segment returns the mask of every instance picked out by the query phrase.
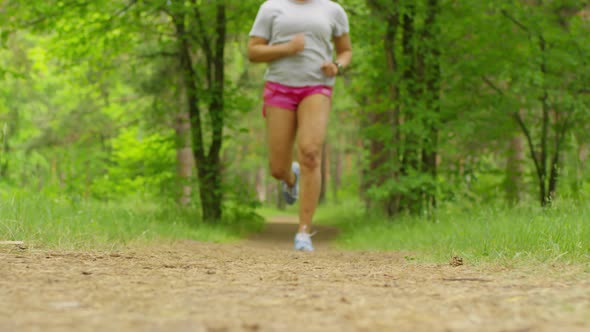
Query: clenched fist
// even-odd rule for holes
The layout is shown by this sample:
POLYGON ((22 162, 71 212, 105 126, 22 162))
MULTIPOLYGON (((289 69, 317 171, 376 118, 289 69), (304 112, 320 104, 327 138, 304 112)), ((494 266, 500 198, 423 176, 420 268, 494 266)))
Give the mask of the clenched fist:
POLYGON ((337 65, 332 62, 325 62, 321 67, 322 70, 325 75, 329 77, 333 77, 337 76, 339 70, 338 69, 337 65))
POLYGON ((303 51, 305 47, 305 38, 304 34, 298 34, 293 37, 293 38, 289 43, 290 54, 294 55, 303 51))

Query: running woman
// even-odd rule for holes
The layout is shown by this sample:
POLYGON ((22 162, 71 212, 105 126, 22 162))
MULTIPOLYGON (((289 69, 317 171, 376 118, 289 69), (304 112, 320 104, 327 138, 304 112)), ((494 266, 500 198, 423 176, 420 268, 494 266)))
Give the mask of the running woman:
POLYGON ((310 231, 313 217, 319 199, 321 183, 320 165, 322 149, 325 140, 335 78, 351 63, 352 53, 347 14, 339 4, 330 0, 267 0, 261 5, 249 35, 248 54, 250 61, 260 63, 269 63, 265 77, 263 114, 266 120, 270 170, 273 177, 281 181, 285 199, 288 204, 294 204, 299 195, 299 185, 301 189, 299 215, 299 227, 294 240, 294 250, 313 251, 310 231), (296 136, 299 163, 292 161, 292 153, 296 136), (333 53, 335 47, 336 53, 335 60, 333 53))

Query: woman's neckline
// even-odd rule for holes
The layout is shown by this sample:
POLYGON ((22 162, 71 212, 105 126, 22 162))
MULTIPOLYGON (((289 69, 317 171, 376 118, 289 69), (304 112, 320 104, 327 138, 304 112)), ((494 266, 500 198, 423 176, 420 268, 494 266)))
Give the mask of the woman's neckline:
POLYGON ((310 4, 316 1, 314 0, 307 0, 303 1, 293 0, 289 0, 289 2, 294 3, 299 5, 303 5, 310 4))

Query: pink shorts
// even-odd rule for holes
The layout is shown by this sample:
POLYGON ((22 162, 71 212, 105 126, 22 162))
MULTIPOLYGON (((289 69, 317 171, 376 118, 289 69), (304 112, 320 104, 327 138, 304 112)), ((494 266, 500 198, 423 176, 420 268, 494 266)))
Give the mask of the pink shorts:
POLYGON ((266 116, 266 107, 271 106, 289 110, 296 111, 300 103, 307 97, 316 94, 320 94, 331 97, 333 92, 333 88, 325 85, 312 86, 296 87, 287 86, 273 82, 266 82, 264 89, 264 99, 263 116, 266 116))

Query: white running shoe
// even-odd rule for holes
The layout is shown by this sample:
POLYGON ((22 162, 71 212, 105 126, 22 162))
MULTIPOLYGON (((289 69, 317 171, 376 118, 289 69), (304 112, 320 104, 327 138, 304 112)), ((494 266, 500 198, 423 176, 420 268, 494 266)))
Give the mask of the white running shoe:
POLYGON ((305 232, 299 232, 295 235, 294 244, 294 249, 298 251, 307 251, 309 252, 314 251, 314 246, 313 248, 311 237, 313 235, 305 232))
POLYGON ((281 181, 284 198, 287 204, 291 205, 295 203, 298 198, 298 189, 300 173, 300 165, 296 162, 292 162, 292 171, 295 176, 295 183, 293 187, 289 187, 285 181, 281 181))

